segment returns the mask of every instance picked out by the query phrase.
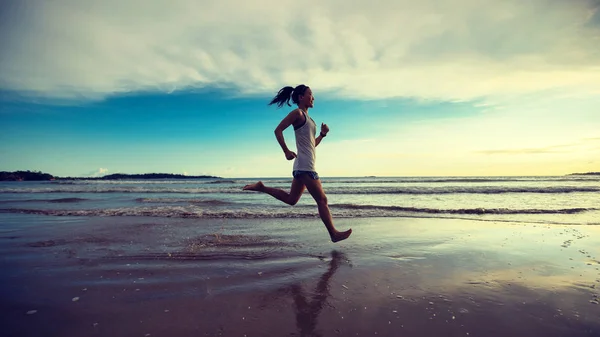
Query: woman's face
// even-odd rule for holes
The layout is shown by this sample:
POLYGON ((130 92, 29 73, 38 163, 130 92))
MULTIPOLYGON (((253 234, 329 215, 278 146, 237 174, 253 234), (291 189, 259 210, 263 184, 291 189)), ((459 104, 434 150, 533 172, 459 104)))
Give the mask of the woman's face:
POLYGON ((299 97, 300 101, 300 103, 307 107, 308 108, 313 108, 314 106, 314 97, 310 88, 307 88, 302 96, 299 97))

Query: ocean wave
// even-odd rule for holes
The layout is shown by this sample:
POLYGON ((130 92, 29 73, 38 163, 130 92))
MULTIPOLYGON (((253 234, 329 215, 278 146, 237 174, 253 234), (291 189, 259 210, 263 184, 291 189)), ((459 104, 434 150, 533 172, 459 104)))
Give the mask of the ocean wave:
POLYGON ((54 203, 64 203, 79 202, 89 200, 89 199, 82 198, 78 198, 72 197, 74 198, 62 198, 43 200, 44 201, 54 203))
POLYGON ((390 206, 365 205, 347 204, 333 204, 329 206, 332 208, 363 210, 390 211, 414 213, 443 214, 475 214, 479 215, 488 214, 574 214, 598 210, 594 208, 576 208, 554 209, 525 209, 489 208, 475 208, 453 209, 442 209, 422 208, 412 207, 390 206))
POLYGON ((0 213, 15 213, 45 215, 56 216, 142 216, 157 217, 180 218, 283 218, 302 218, 315 217, 317 213, 312 209, 304 212, 298 211, 291 212, 282 209, 278 210, 252 209, 230 210, 207 210, 196 208, 190 208, 190 206, 161 206, 157 207, 139 207, 125 208, 103 209, 69 210, 27 209, 19 208, 10 208, 0 209, 0 213))
POLYGON ((212 181, 204 182, 204 184, 231 184, 238 183, 234 180, 215 180, 217 181, 212 181))
MULTIPOLYGON (((139 216, 181 218, 303 218, 317 218, 318 214, 313 206, 244 208, 230 209, 207 209, 192 205, 185 206, 130 207, 108 209, 60 210, 13 208, 0 209, 1 213, 18 213, 57 216, 139 216)), ((346 204, 330 204, 331 213, 335 217, 366 218, 371 217, 395 217, 429 215, 470 215, 474 216, 489 215, 515 215, 538 214, 578 214, 586 212, 596 211, 599 209, 593 208, 536 209, 511 209, 499 208, 495 209, 479 208, 449 209, 423 208, 391 206, 381 206, 346 204)))
POLYGON ((210 199, 185 198, 184 198, 138 198, 134 200, 141 203, 187 203, 197 205, 221 206, 237 204, 235 202, 231 202, 227 201, 210 199))
MULTIPOLYGON (((396 187, 384 186, 344 187, 329 187, 325 186, 325 193, 330 194, 394 194, 421 195, 464 194, 496 194, 519 193, 557 194, 572 193, 595 193, 600 192, 600 187, 596 186, 552 186, 530 187, 490 186, 453 186, 431 187, 396 187)), ((255 193, 257 192, 243 191, 241 186, 216 188, 200 188, 196 187, 186 188, 151 187, 133 187, 129 186, 117 187, 99 187, 93 188, 89 187, 81 188, 72 187, 58 188, 42 188, 38 187, 30 188, 1 188, 0 193, 121 193, 170 194, 174 193, 181 194, 232 194, 255 193)))
MULTIPOLYGON (((596 182, 600 181, 600 178, 590 177, 578 178, 568 177, 570 178, 560 177, 546 177, 542 178, 536 177, 508 178, 496 177, 485 177, 479 178, 475 177, 461 178, 399 178, 384 179, 380 178, 357 178, 345 179, 335 178, 329 179, 325 177, 321 179, 326 183, 347 184, 379 184, 383 183, 388 184, 418 184, 441 183, 509 183, 532 182, 561 182, 565 183, 574 182, 596 182)), ((268 182, 285 183, 291 182, 290 178, 289 180, 282 180, 270 181, 268 182)))
POLYGON ((77 202, 86 201, 90 199, 80 198, 57 198, 55 199, 35 199, 13 200, 0 200, 0 204, 5 203, 18 203, 35 202, 39 202, 60 203, 73 203, 77 202))
POLYGON ((75 187, 55 188, 0 188, 0 194, 5 193, 77 193, 145 193, 150 194, 154 193, 163 194, 161 193, 169 194, 173 193, 184 194, 197 194, 220 193, 251 193, 243 191, 241 187, 237 188, 178 188, 156 187, 133 187, 129 186, 117 187, 93 187, 89 186, 79 188, 75 187))
POLYGON ((477 186, 470 187, 460 186, 447 186, 445 187, 422 188, 416 187, 405 188, 389 187, 369 187, 357 189, 358 188, 338 188, 326 191, 327 194, 405 194, 414 195, 459 194, 496 194, 519 193, 535 193, 554 194, 573 193, 600 192, 600 187, 555 186, 543 187, 517 187, 477 186))

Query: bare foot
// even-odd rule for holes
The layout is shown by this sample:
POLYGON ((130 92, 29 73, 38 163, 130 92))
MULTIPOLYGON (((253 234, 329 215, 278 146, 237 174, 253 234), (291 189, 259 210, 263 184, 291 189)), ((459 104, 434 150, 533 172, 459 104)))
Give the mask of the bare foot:
POLYGON ((260 191, 264 188, 264 184, 260 181, 259 182, 252 184, 251 184, 244 186, 243 190, 260 191))
POLYGON ((333 243, 347 239, 351 234, 352 233, 352 229, 349 229, 349 230, 342 232, 338 232, 331 237, 332 242, 335 242, 333 243))

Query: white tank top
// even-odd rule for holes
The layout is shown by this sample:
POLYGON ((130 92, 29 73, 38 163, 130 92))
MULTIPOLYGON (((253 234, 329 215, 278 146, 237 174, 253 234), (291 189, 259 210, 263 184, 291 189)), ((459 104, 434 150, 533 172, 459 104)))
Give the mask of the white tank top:
POLYGON ((315 166, 316 159, 315 146, 316 123, 303 111, 301 110, 304 116, 305 120, 304 124, 295 130, 295 134, 297 153, 297 157, 294 162, 293 170, 316 171, 315 166))

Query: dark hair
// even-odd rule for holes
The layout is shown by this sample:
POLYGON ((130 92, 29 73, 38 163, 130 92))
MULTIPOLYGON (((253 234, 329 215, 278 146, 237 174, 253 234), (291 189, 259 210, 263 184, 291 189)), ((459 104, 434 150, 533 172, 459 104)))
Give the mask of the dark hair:
POLYGON ((304 95, 304 94, 309 87, 303 84, 300 84, 294 88, 290 86, 287 86, 279 90, 278 94, 274 97, 268 105, 277 104, 279 109, 285 102, 288 106, 292 106, 289 102, 290 98, 294 104, 299 104, 298 100, 300 95, 304 95))

